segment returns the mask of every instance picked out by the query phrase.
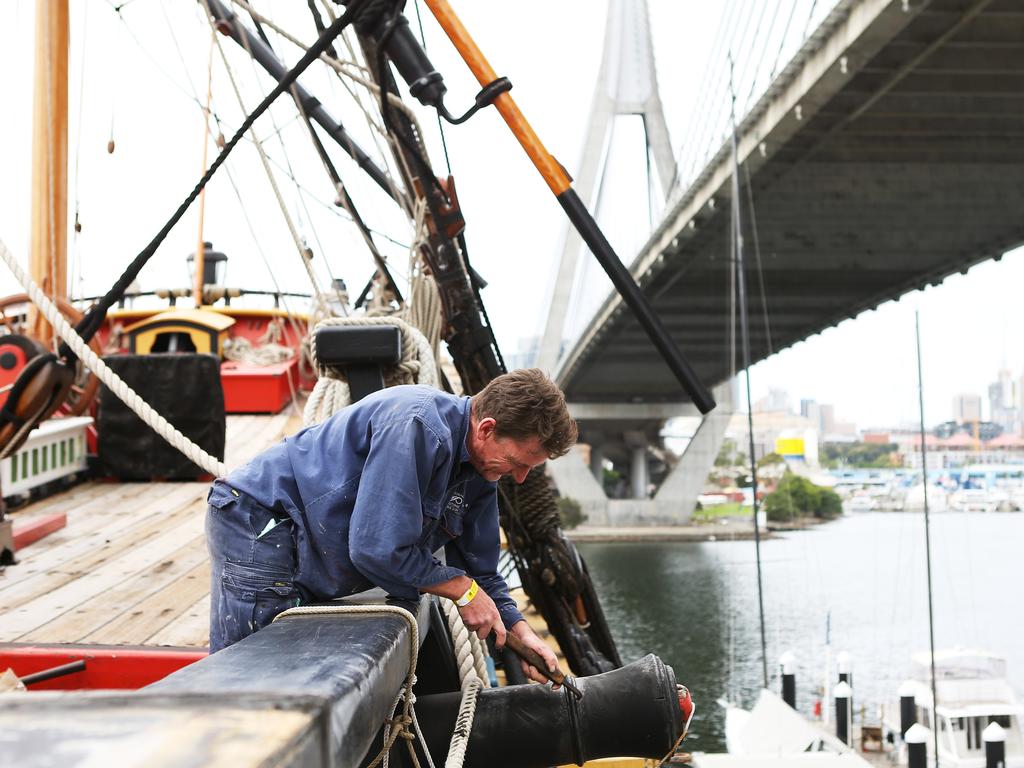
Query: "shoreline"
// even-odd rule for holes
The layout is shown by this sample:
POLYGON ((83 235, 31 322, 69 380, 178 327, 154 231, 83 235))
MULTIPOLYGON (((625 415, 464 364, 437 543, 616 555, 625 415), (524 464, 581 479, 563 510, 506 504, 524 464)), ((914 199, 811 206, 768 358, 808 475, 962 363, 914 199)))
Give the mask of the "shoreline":
MULTIPOLYGON (((728 520, 716 522, 673 526, 593 526, 584 524, 576 528, 563 531, 572 542, 597 542, 601 543, 616 542, 692 542, 745 541, 754 539, 753 522, 728 520)), ((796 530, 805 530, 827 522, 813 518, 806 518, 797 521, 782 523, 771 523, 761 533, 762 540, 772 538, 778 534, 796 530)))

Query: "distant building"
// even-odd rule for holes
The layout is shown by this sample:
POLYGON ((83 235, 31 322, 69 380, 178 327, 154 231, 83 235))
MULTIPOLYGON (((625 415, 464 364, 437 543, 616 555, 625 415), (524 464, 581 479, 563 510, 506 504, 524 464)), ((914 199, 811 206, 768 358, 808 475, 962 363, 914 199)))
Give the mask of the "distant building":
POLYGON ((772 388, 767 396, 761 398, 753 404, 753 413, 777 412, 792 413, 792 405, 790 395, 784 390, 772 388))
POLYGON ((1017 401, 1015 384, 1009 370, 1003 369, 999 371, 997 381, 989 385, 988 391, 990 410, 990 420, 1002 427, 1004 431, 1016 433, 1020 430, 1019 412, 1016 406, 1017 401))
POLYGON ((961 394, 954 397, 953 402, 953 421, 963 424, 982 420, 982 401, 981 397, 975 394, 961 394))

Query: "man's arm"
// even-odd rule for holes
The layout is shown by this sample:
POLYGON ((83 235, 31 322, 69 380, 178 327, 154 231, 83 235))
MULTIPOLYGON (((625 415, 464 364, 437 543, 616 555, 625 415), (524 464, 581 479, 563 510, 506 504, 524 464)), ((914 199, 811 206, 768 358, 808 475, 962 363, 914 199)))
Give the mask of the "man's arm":
MULTIPOLYGON (((504 647, 506 640, 506 630, 494 602, 484 589, 479 589, 469 603, 458 608, 461 618, 468 629, 477 633, 478 637, 485 639, 493 631, 496 636, 496 644, 499 649, 504 647)), ((540 654, 547 664, 550 672, 558 671, 557 659, 550 647, 536 634, 524 619, 520 619, 508 630, 516 635, 526 645, 540 654)), ((459 576, 445 582, 424 588, 423 591, 456 601, 468 592, 474 581, 467 576, 459 576)), ((524 672, 529 678, 544 684, 549 680, 532 666, 523 661, 522 666, 524 672)))

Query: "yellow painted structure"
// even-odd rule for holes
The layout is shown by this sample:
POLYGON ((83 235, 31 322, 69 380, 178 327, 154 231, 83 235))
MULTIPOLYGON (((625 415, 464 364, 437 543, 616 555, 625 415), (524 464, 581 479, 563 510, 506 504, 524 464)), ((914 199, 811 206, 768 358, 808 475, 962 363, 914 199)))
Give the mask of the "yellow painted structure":
POLYGON ((124 332, 128 336, 130 351, 134 354, 150 354, 159 337, 163 334, 178 333, 188 335, 197 353, 212 354, 222 358, 223 345, 228 336, 228 329, 236 323, 234 319, 220 313, 197 309, 183 309, 166 311, 147 318, 125 328, 124 332))
POLYGON ((781 437, 776 439, 775 452, 781 456, 805 456, 805 442, 803 438, 785 438, 781 437))

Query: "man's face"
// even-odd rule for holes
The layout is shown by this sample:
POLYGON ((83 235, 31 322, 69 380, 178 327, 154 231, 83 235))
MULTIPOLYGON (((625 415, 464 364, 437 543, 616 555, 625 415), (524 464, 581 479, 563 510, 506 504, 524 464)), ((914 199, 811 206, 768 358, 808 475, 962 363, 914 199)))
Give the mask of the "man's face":
POLYGON ((470 461, 479 474, 489 481, 496 481, 505 476, 512 476, 517 483, 522 483, 531 469, 547 460, 548 456, 536 436, 523 440, 517 440, 507 437, 498 437, 495 432, 493 419, 487 418, 472 426, 469 448, 470 461))

